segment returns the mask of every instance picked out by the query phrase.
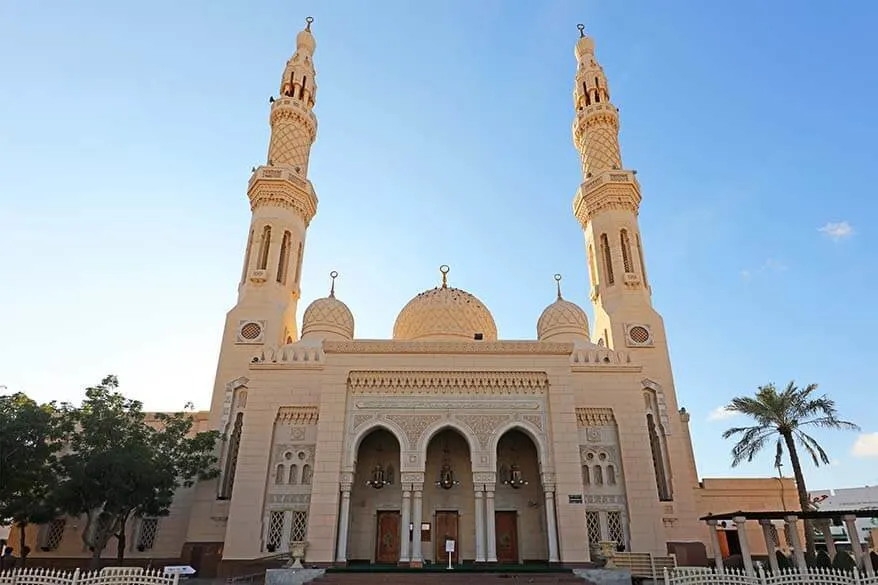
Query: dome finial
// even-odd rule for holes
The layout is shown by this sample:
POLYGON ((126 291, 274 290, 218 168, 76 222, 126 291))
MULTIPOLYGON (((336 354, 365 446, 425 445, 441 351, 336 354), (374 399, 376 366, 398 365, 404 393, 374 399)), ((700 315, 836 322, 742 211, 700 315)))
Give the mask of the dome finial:
POLYGON ((313 23, 314 19, 313 17, 309 16, 306 19, 306 26, 305 30, 309 32, 311 31, 311 24, 313 23))
POLYGON ((449 266, 444 264, 440 266, 440 271, 442 275, 442 288, 447 288, 447 275, 450 270, 449 266))
POLYGON ((329 296, 331 298, 335 298, 335 285, 336 277, 337 279, 339 273, 334 270, 330 272, 331 282, 331 288, 329 296))
POLYGON ((584 30, 585 28, 584 24, 577 24, 577 30, 578 28, 580 34, 580 38, 586 37, 585 36, 584 30))
POLYGON ((555 274, 554 277, 555 282, 556 280, 557 292, 557 299, 560 300, 562 299, 560 284, 560 283, 562 279, 562 275, 560 274, 555 274))

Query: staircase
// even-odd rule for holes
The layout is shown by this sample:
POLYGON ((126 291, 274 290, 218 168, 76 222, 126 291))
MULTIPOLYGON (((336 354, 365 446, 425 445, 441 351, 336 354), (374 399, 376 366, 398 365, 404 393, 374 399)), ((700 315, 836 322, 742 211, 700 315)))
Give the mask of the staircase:
POLYGON ((553 585, 574 584, 583 585, 584 581, 573 573, 540 573, 536 572, 510 573, 457 572, 450 571, 446 572, 329 572, 311 582, 317 585, 482 585, 553 585))

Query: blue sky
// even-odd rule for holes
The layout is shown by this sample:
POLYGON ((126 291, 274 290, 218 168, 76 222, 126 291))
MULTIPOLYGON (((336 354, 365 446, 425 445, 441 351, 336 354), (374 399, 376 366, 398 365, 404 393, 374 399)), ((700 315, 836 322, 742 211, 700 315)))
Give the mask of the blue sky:
MULTIPOLYGON (((0 337, 0 383, 42 399, 78 399, 83 388, 111 372, 120 375, 123 390, 155 409, 208 405, 225 311, 234 304, 249 216, 245 192, 250 167, 265 160, 268 106, 305 15, 316 17, 319 134, 309 171, 321 202, 307 239, 300 310, 328 289, 328 271, 339 270, 338 295, 353 309, 359 337, 389 337, 396 314, 411 296, 438 283, 438 265, 451 264, 450 282, 479 296, 492 310, 502 338, 533 338, 541 309, 553 300, 553 273, 562 272, 565 296, 588 307, 584 240, 570 207, 581 176, 570 134, 576 22, 586 22, 621 112, 623 164, 637 170, 644 194, 640 217, 654 303, 666 320, 680 403, 690 411, 696 452, 702 476, 771 474, 770 458, 730 471, 727 443, 718 435, 736 419, 716 420, 718 406, 767 382, 817 382, 866 433, 878 433, 874 384, 876 260, 875 137, 878 133, 873 32, 878 4, 852 1, 830 9, 823 3, 550 1, 411 2, 158 0, 142 2, 0 2, 0 306, 6 334, 0 337)), ((857 433, 817 433, 835 464, 807 472, 812 489, 878 484, 878 434, 860 438, 865 457, 853 454, 857 433)))

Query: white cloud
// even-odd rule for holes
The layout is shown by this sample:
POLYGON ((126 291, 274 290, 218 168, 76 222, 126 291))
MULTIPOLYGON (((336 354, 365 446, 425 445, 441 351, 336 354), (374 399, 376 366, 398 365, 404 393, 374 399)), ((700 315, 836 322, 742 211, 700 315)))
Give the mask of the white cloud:
POLYGON ((726 409, 723 405, 712 410, 708 415, 708 421, 715 421, 728 419, 736 416, 740 413, 726 409))
POLYGON ((823 226, 817 229, 818 231, 826 235, 835 241, 838 241, 852 236, 855 232, 854 228, 846 221, 839 222, 828 222, 823 226))
POLYGON ((852 452, 854 456, 866 458, 867 457, 878 457, 878 432, 874 432, 870 433, 861 433, 853 445, 852 452))

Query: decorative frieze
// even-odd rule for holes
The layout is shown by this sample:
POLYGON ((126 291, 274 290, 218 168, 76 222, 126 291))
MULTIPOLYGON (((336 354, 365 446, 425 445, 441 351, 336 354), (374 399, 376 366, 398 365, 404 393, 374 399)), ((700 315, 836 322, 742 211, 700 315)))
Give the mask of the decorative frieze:
POLYGON ((586 504, 595 505, 626 505, 625 495, 606 495, 584 494, 584 500, 586 504))
POLYGON ((518 354, 545 355, 569 355, 573 350, 573 343, 558 343, 531 341, 475 341, 471 342, 431 341, 357 340, 351 341, 324 341, 323 348, 325 353, 424 354, 518 354))
POLYGON ((279 408, 276 420, 288 423, 294 425, 316 425, 318 421, 318 413, 319 411, 317 406, 283 406, 279 408))
POLYGON ((547 375, 543 372, 439 371, 352 371, 348 378, 348 386, 355 394, 368 394, 372 393, 409 395, 466 394, 505 395, 520 394, 541 395, 545 393, 549 384, 547 375))
POLYGON ((268 494, 268 504, 309 504, 311 496, 309 493, 297 493, 295 494, 268 494))
POLYGON ((417 445, 419 438, 427 427, 443 418, 441 415, 416 415, 390 414, 383 417, 387 420, 394 423, 402 429, 405 434, 409 444, 409 449, 414 449, 417 445))
POLYGON ((576 408, 576 414, 577 422, 580 427, 600 427, 617 426, 612 408, 576 408))
POLYGON ((374 399, 372 400, 359 400, 354 404, 357 409, 408 410, 457 410, 461 409, 470 410, 505 410, 516 411, 540 409, 541 405, 540 401, 480 401, 458 400, 432 401, 389 399, 374 399))
POLYGON ((478 440, 480 445, 483 449, 488 447, 489 439, 500 425, 509 420, 509 414, 505 415, 463 415, 456 417, 471 429, 478 440))

